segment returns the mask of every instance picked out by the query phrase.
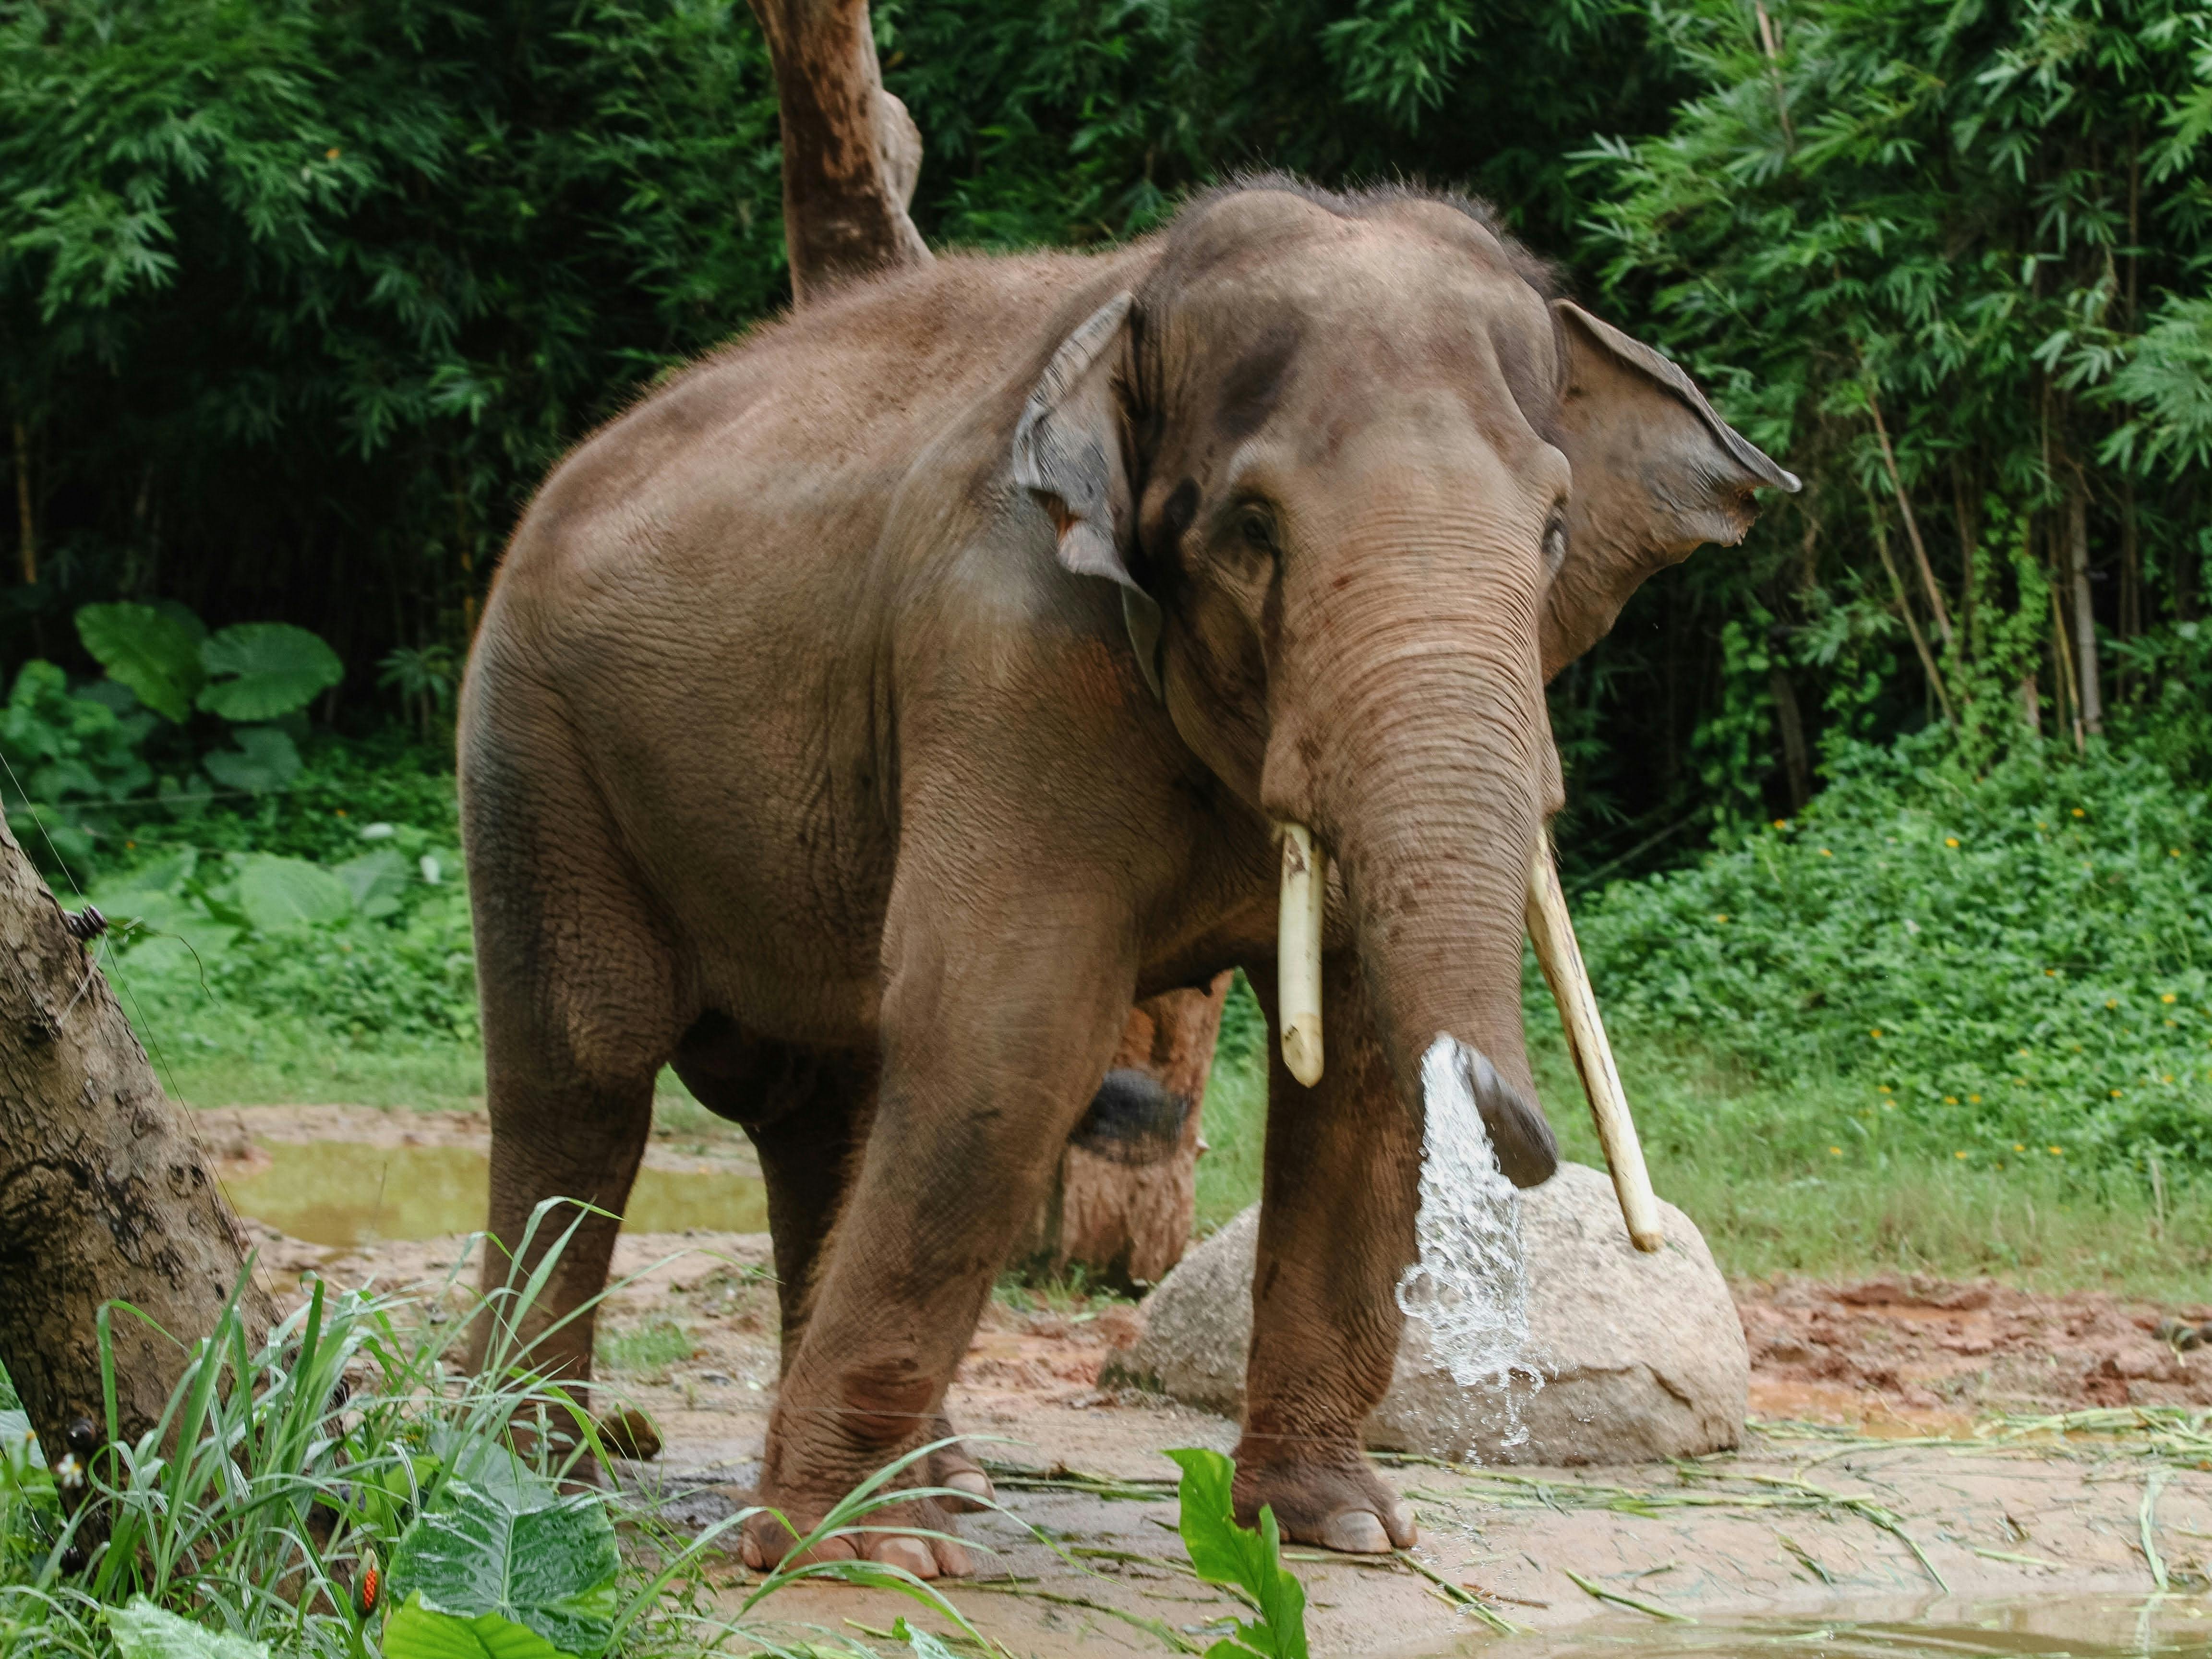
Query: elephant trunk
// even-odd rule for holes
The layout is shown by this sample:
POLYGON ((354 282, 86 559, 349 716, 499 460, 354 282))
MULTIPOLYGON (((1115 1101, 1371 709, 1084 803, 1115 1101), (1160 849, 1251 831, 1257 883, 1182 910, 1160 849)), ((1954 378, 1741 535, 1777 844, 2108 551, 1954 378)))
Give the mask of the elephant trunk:
MULTIPOLYGON (((1558 779, 1538 674, 1534 549, 1517 556, 1476 537, 1437 538, 1433 550, 1407 554, 1401 532, 1388 554, 1362 562, 1393 570, 1396 599, 1368 590, 1360 606, 1330 617, 1328 657, 1303 683, 1330 687, 1327 708, 1302 708, 1290 727, 1281 775, 1294 775, 1313 816, 1296 828, 1311 829, 1322 860, 1339 867, 1386 1055, 1408 1105, 1424 1107, 1423 1060, 1440 1036, 1450 1037, 1505 1174, 1522 1187, 1547 1180, 1557 1164, 1556 1145, 1536 1102, 1522 1022, 1521 963, 1531 862, 1558 779), (1437 595, 1458 592, 1463 601, 1445 612, 1437 595)), ((1286 951, 1282 975, 1285 1036, 1295 1035, 1294 966, 1286 951)), ((1297 862, 1294 833, 1285 848, 1285 873, 1297 862)), ((1286 884, 1283 920, 1291 921, 1295 895, 1286 884)))

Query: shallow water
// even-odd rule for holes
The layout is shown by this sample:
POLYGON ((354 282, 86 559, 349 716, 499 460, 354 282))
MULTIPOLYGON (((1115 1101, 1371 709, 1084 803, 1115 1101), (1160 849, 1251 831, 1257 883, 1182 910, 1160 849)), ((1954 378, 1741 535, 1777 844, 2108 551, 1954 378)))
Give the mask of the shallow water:
POLYGON ((1682 1626, 1610 1621, 1555 1636, 1510 1638, 1474 1637, 1456 1651, 1524 1659, 2009 1659, 2012 1655, 2040 1659, 2200 1659, 2212 1656, 2212 1602, 2199 1595, 2082 1595, 1997 1603, 1947 1600, 1914 1616, 1846 1618, 1737 1619, 1682 1626))
MULTIPOLYGON (((381 1240, 422 1239, 471 1231, 485 1225, 488 1194, 488 1158, 480 1151, 461 1146, 385 1147, 343 1142, 269 1145, 270 1167, 224 1184, 234 1209, 295 1237, 325 1246, 350 1247, 381 1240)), ((678 1232, 689 1230, 763 1231, 768 1227, 764 1188, 758 1177, 731 1170, 668 1170, 648 1168, 640 1174, 625 1220, 627 1231, 678 1232)))

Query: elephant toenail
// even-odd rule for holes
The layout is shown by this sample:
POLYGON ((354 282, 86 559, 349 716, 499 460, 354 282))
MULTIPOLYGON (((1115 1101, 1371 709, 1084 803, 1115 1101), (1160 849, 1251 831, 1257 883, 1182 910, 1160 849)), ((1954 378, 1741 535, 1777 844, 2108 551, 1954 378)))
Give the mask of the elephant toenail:
POLYGON ((980 1504, 988 1504, 994 1499, 994 1490, 988 1475, 979 1469, 965 1468, 952 1472, 944 1477, 942 1483, 945 1487, 966 1494, 980 1504))
POLYGON ((1370 1554, 1388 1553, 1392 1546, 1381 1520, 1372 1512, 1363 1510, 1346 1510, 1330 1516, 1322 1528, 1321 1542, 1327 1547, 1340 1553, 1370 1554))
POLYGON ((1392 1544, 1397 1548, 1410 1548, 1418 1541, 1419 1533, 1412 1504, 1403 1498, 1399 1498, 1390 1505, 1385 1523, 1392 1544))
POLYGON ((937 1563, 926 1540, 907 1536, 893 1536, 878 1540, 870 1553, 878 1563, 902 1570, 919 1578, 933 1579, 939 1576, 937 1563))

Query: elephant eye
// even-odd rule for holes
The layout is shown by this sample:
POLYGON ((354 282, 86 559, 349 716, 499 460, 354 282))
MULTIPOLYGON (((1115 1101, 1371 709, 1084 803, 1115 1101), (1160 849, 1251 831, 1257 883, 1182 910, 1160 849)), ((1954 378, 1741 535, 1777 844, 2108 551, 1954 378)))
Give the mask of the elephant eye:
POLYGON ((1237 520, 1238 533, 1248 544, 1261 551, 1271 553, 1274 550, 1274 528, 1271 516, 1261 507, 1252 506, 1241 510, 1237 520))
POLYGON ((1546 528, 1542 545, 1542 556, 1547 574, 1555 574, 1562 564, 1567 550, 1567 531, 1564 517, 1554 516, 1546 528))

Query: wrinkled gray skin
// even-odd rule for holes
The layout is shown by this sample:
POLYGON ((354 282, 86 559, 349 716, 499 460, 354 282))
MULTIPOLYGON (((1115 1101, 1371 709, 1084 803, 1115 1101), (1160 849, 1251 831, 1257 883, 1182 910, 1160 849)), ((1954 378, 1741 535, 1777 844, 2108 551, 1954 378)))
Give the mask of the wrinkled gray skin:
MULTIPOLYGON (((524 517, 488 607, 463 697, 460 754, 489 1073, 495 1234, 516 1241, 534 1203, 559 1194, 621 1210, 637 1166, 663 1062, 758 1143, 785 1296, 784 1374, 760 1494, 804 1528, 869 1472, 943 1431, 942 1399, 1000 1265, 1103 1072, 1133 1000, 1243 964, 1272 1018, 1279 823, 1306 823, 1334 860, 1324 968, 1327 1074, 1310 1090, 1273 1067, 1239 1512, 1270 1503, 1290 1538, 1356 1550, 1411 1542, 1411 1515, 1362 1459, 1358 1425, 1389 1384, 1401 1320, 1391 1290, 1413 1252, 1424 1049, 1448 1032, 1495 1065, 1484 1109, 1510 1174, 1531 1183, 1553 1164, 1523 1048, 1519 994, 1524 872, 1560 785, 1540 688, 1656 567, 1748 527, 1754 486, 1795 483, 1717 420, 1679 370, 1541 290, 1541 272, 1466 204, 1395 192, 1346 199, 1278 182, 1217 193, 1148 241, 1103 257, 953 258, 848 292, 709 360, 591 439, 560 465, 524 517)), ((587 1220, 557 1270, 549 1317, 602 1286, 614 1228, 587 1220)), ((927 1575, 968 1569, 958 1543, 875 1536, 867 1553, 927 1575)), ((543 1359, 587 1376, 587 1317, 548 1338, 543 1359)), ((915 1498, 878 1521, 949 1530, 944 1504, 915 1498)), ((764 1516, 745 1535, 749 1559, 780 1557, 790 1540, 764 1516)), ((979 1470, 951 1453, 934 1476, 983 1491, 979 1470)))

